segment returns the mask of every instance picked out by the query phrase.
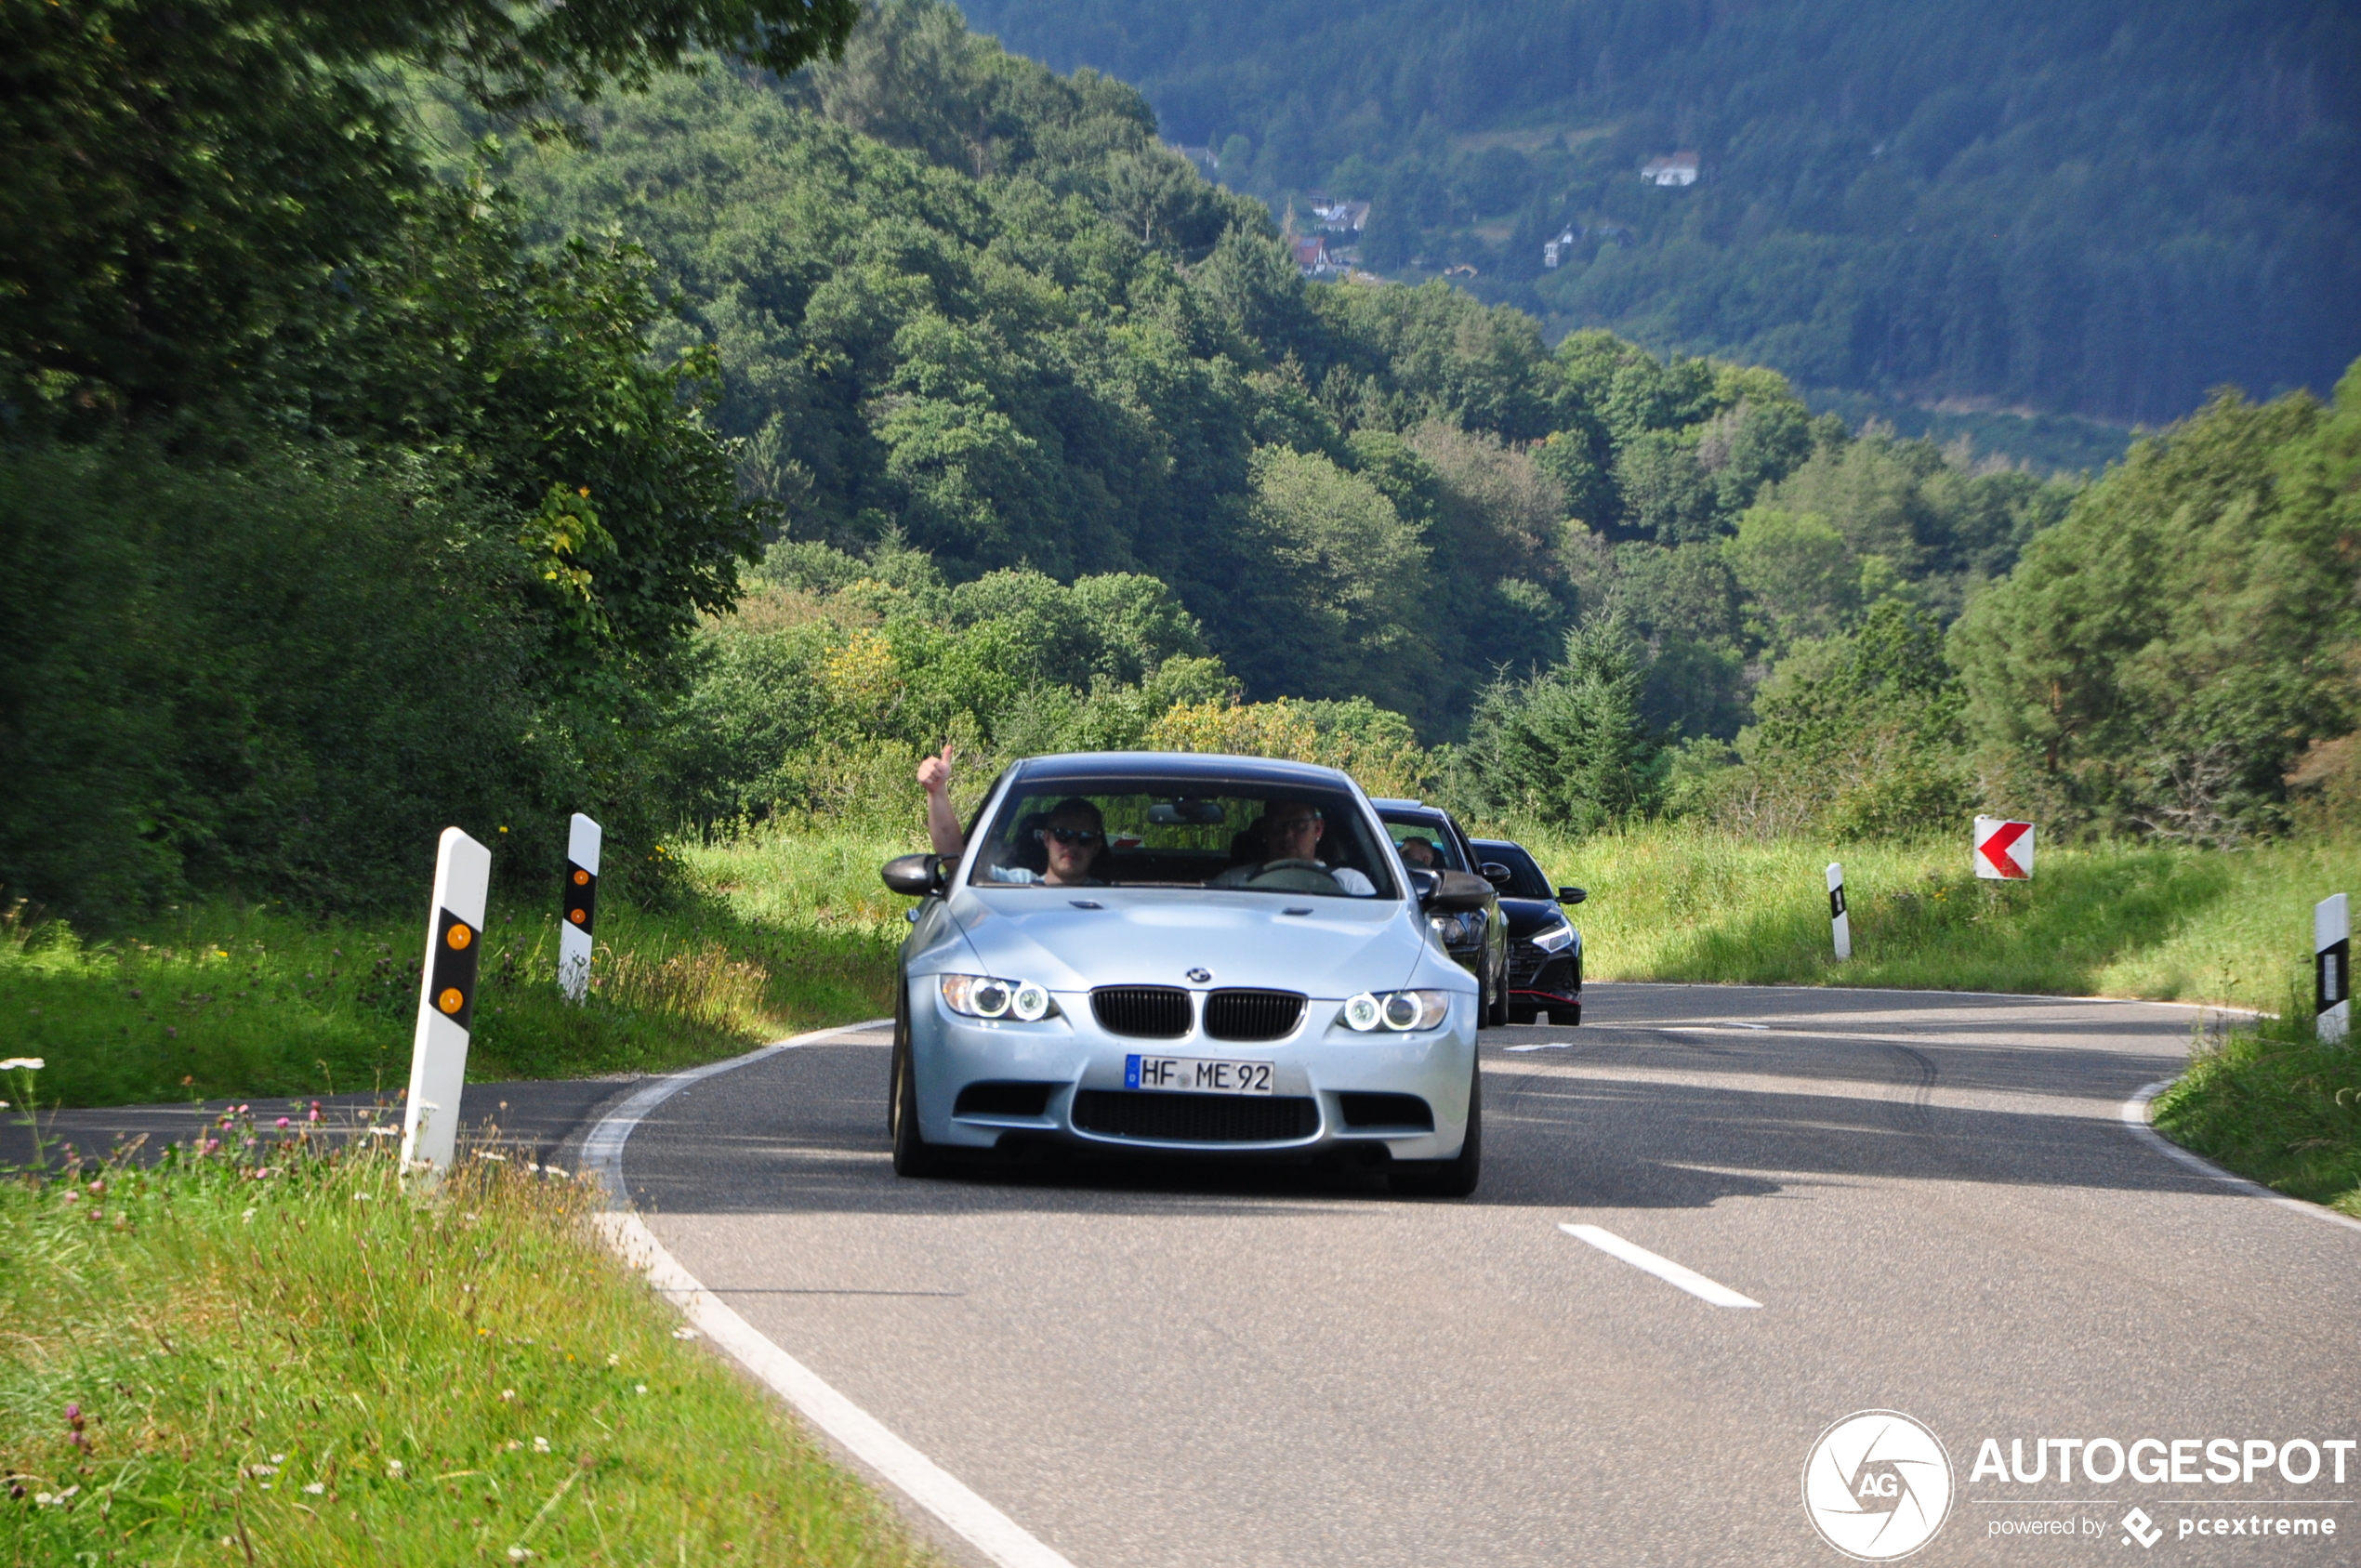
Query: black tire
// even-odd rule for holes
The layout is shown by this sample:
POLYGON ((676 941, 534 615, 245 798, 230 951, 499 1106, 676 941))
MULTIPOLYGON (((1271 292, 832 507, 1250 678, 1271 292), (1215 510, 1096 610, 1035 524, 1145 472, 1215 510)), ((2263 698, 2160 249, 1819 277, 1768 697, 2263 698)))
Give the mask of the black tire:
POLYGON ((1396 1162, 1389 1173, 1389 1185, 1395 1194, 1443 1197, 1466 1197, 1477 1190, 1481 1166, 1481 1068, 1478 1064, 1471 1079, 1465 1138, 1460 1153, 1447 1160, 1396 1162))
POLYGON ((1505 955, 1495 972, 1494 986, 1494 1000, 1489 1021, 1493 1028, 1505 1027, 1510 1021, 1510 986, 1505 955))
POLYGON ((922 1138, 917 1110, 917 1094, 906 1010, 906 983, 899 988, 894 1040, 891 1054, 889 1117, 892 1166, 897 1177, 918 1178, 932 1174, 940 1163, 940 1153, 922 1138))

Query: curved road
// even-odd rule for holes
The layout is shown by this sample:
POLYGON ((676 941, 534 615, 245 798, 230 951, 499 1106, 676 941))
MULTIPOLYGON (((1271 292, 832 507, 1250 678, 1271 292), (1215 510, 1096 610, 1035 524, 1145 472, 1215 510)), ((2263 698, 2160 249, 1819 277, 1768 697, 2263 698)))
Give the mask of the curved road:
POLYGON ((683 1088, 636 1127, 622 1157, 629 1196, 673 1257, 772 1341, 1079 1568, 1215 1564, 1835 1563, 1800 1500, 1804 1456, 1831 1421, 1865 1407, 1906 1411, 1942 1437, 1957 1482, 1950 1520, 1915 1561, 2352 1561, 2361 1558, 2361 1458, 2297 1486, 2265 1464, 2250 1483, 1970 1480, 1982 1439, 2021 1440, 2030 1467, 2041 1438, 2361 1439, 2361 1231, 2262 1200, 2172 1160, 2122 1123, 2127 1096, 2181 1069, 2200 1015, 2186 1008, 1980 995, 1599 983, 1581 1029, 1514 1028, 1485 1034, 1486 1171, 1471 1201, 1393 1200, 1356 1175, 1078 1165, 911 1183, 890 1175, 883 1134, 887 1037, 882 1029, 781 1051, 683 1088), (1576 1225, 1675 1264, 1759 1308, 1716 1305, 1564 1229, 1576 1225), (2279 1517, 2338 1522, 2335 1539, 2271 1534, 2279 1517), (2135 1504, 2165 1532, 2143 1550, 2117 1524, 2135 1504), (2209 1524, 2236 1509, 2243 1527, 2217 1542, 2209 1524))

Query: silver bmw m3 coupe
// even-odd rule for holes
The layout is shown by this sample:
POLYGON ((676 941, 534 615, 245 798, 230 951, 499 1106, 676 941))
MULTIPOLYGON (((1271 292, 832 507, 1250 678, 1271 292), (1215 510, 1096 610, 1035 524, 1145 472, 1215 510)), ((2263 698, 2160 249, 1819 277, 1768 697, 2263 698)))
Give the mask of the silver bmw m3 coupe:
POLYGON ((1478 981, 1443 948, 1430 916, 1481 904, 1492 890, 1479 876, 1405 866, 1365 795, 1346 773, 1318 766, 1223 756, 1107 753, 1036 758, 1014 765, 996 783, 956 859, 909 855, 884 867, 888 887, 921 899, 900 956, 889 1119, 896 1171, 924 1175, 949 1151, 991 1149, 1013 1139, 1118 1150, 1269 1156, 1354 1151, 1384 1166, 1396 1191, 1459 1196, 1474 1190, 1479 1171, 1478 981))

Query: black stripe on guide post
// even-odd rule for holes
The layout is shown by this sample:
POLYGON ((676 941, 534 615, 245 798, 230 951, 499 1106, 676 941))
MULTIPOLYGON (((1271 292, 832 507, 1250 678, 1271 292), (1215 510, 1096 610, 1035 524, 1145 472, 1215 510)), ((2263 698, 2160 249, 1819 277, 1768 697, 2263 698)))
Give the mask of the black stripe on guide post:
POLYGON ((1832 919, 1845 916, 1846 910, 1842 887, 1840 885, 1829 890, 1828 897, 1832 919))
POLYGON ((2323 1012, 2350 997, 2349 955, 2350 942, 2348 938, 2339 940, 2315 955, 2315 1012, 2323 1012))
POLYGON ((481 933, 446 909, 439 909, 431 983, 429 995, 429 1005, 441 1015, 450 1019, 465 1031, 471 1028, 472 1006, 477 984, 481 933))
POLYGON ((563 918, 568 925, 589 934, 594 930, 597 875, 570 861, 567 866, 562 892, 563 918))

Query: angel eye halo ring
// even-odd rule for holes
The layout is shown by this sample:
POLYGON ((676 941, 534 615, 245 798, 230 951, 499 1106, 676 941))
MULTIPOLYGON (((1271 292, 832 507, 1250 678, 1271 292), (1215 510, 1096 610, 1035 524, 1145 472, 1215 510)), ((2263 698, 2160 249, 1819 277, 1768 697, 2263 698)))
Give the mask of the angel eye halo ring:
POLYGON ((1339 1021, 1356 1033, 1369 1034, 1380 1028, 1404 1033, 1431 1029, 1441 1024, 1448 1014, 1449 994, 1441 990, 1421 989, 1380 993, 1360 993, 1345 1002, 1339 1021))
POLYGON ((963 1016, 995 1020, 1009 1018, 1026 1022, 1036 1021, 1055 1012, 1055 1004, 1046 987, 1035 982, 969 974, 945 974, 939 976, 939 991, 947 1008, 963 1016))

